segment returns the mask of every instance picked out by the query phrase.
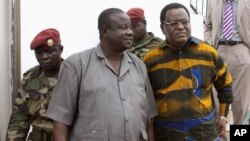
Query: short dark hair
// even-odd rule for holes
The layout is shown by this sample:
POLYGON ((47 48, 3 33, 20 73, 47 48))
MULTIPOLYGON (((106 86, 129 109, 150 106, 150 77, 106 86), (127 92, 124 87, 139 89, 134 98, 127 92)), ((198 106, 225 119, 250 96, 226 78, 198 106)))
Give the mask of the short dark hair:
POLYGON ((106 26, 110 26, 112 25, 112 21, 110 15, 117 13, 125 13, 124 11, 118 8, 109 8, 107 9, 100 13, 102 14, 99 15, 98 22, 98 27, 99 31, 101 30, 101 26, 106 25, 106 26))
POLYGON ((165 16, 167 11, 170 10, 174 9, 183 8, 187 13, 190 19, 190 14, 187 8, 183 5, 179 3, 171 3, 167 5, 162 9, 160 16, 160 23, 162 24, 165 20, 165 16))

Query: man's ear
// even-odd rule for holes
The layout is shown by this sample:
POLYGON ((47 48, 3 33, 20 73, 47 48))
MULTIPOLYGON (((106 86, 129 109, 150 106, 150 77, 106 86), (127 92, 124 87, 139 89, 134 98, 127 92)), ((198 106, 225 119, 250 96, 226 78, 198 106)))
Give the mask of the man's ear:
POLYGON ((60 54, 62 54, 64 48, 61 44, 60 46, 58 46, 59 51, 60 49, 60 54))
POLYGON ((100 29, 100 33, 102 37, 104 37, 108 30, 108 27, 106 25, 102 25, 100 29))
POLYGON ((160 26, 162 32, 164 35, 164 24, 161 23, 160 26))
POLYGON ((62 45, 60 48, 61 52, 63 52, 64 47, 62 45))

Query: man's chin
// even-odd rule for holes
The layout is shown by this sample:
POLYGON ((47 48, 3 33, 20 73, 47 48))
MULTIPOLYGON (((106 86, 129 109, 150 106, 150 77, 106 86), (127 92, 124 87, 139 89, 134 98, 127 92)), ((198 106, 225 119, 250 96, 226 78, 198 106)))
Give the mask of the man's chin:
POLYGON ((183 38, 179 39, 176 43, 180 45, 184 45, 183 46, 188 42, 188 38, 183 38))
POLYGON ((129 49, 133 48, 132 47, 132 43, 128 43, 124 45, 124 48, 129 49))
POLYGON ((53 67, 48 65, 43 65, 45 66, 41 65, 41 68, 45 71, 49 71, 53 69, 53 67))

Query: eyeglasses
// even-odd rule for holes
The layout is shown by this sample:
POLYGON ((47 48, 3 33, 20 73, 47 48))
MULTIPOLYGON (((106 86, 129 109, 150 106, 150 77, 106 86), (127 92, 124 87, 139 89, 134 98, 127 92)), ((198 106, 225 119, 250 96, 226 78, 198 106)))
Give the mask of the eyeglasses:
POLYGON ((191 20, 183 20, 181 21, 175 21, 171 22, 163 21, 163 23, 172 27, 176 27, 180 24, 178 23, 181 23, 181 25, 185 26, 189 25, 190 21, 191 20))

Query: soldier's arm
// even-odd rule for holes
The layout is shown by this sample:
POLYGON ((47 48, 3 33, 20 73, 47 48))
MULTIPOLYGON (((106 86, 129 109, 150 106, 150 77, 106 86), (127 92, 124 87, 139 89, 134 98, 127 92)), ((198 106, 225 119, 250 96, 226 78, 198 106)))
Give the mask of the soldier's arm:
POLYGON ((12 112, 9 123, 6 137, 7 139, 7 141, 16 141, 25 140, 28 134, 30 127, 30 117, 28 113, 28 111, 26 107, 26 102, 25 95, 23 89, 20 88, 19 91, 18 95, 17 93, 17 98, 15 99, 15 103, 13 107, 12 112))
POLYGON ((60 122, 56 121, 54 121, 53 126, 53 131, 54 141, 68 141, 69 127, 69 126, 60 122))

